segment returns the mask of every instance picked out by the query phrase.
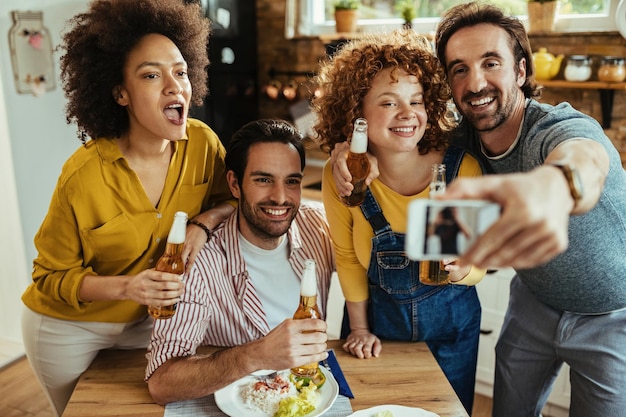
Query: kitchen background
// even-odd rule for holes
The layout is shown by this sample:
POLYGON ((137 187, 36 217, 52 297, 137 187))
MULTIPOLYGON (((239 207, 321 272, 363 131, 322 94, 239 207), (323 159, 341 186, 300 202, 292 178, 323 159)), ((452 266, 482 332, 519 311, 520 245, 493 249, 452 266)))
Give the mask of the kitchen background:
MULTIPOLYGON (((31 94, 19 94, 14 83, 9 44, 7 35, 13 25, 11 11, 41 11, 53 46, 58 44, 67 19, 86 8, 88 0, 3 0, 0 4, 0 194, 3 200, 0 218, 0 366, 21 353, 21 340, 19 320, 21 307, 20 295, 30 280, 31 261, 36 255, 32 240, 48 208, 50 197, 64 161, 80 145, 73 126, 66 125, 64 110, 65 102, 58 80, 58 53, 53 52, 55 88, 38 97, 31 94)), ((259 117, 279 117, 290 119, 306 115, 306 104, 314 87, 308 81, 318 62, 326 56, 328 45, 338 39, 308 37, 285 39, 285 19, 287 0, 202 0, 210 11, 222 6, 232 11, 229 25, 217 25, 209 46, 212 64, 209 73, 211 95, 203 108, 196 109, 194 115, 206 121, 215 129, 224 141, 243 123, 259 117)), ((585 54, 595 56, 626 56, 626 40, 617 31, 605 32, 553 33, 530 36, 534 51, 544 46, 553 54, 585 54)), ((551 103, 568 101, 575 107, 602 122, 603 114, 600 92, 595 85, 590 88, 575 88, 548 86, 542 100, 551 103)), ((622 159, 626 164, 626 89, 614 91, 612 101, 609 94, 603 94, 613 106, 610 118, 605 117, 606 132, 622 155, 622 159)), ((563 65, 556 79, 563 79, 563 65)), ((212 15, 213 19, 220 23, 220 16, 212 15)))

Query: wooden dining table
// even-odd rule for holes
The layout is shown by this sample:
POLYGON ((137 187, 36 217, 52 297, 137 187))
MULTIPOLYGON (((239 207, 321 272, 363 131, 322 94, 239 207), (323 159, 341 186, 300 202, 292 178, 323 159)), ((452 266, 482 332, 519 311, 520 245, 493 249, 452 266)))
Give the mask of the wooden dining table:
MULTIPOLYGON (((469 417, 425 343, 421 342, 414 343, 385 341, 379 358, 359 359, 343 351, 340 340, 328 341, 328 347, 334 350, 338 361, 355 398, 351 400, 352 409, 356 411, 379 405, 390 404, 421 408, 437 414, 442 417, 469 417)), ((62 417, 108 416, 133 417, 164 417, 164 408, 153 401, 144 382, 144 373, 147 362, 145 350, 103 350, 81 376, 62 417)), ((209 352, 218 348, 204 348, 203 352, 209 352)))

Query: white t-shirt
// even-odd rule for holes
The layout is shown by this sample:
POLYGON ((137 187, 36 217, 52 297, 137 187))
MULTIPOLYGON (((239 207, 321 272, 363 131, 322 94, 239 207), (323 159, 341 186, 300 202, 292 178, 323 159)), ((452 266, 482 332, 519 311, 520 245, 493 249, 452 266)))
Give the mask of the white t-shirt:
POLYGON ((288 239, 284 235, 276 249, 266 250, 252 244, 240 234, 239 238, 240 248, 252 281, 264 308, 269 327, 272 329, 284 320, 293 316, 299 304, 300 284, 300 279, 293 270, 288 260, 288 239))

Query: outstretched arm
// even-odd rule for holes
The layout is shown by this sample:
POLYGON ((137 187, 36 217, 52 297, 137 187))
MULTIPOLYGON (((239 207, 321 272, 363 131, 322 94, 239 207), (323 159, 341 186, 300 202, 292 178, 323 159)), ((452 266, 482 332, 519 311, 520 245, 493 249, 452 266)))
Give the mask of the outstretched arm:
MULTIPOLYGON (((182 255, 184 260, 186 260, 186 271, 188 272, 193 264, 198 253, 204 244, 208 241, 209 237, 205 230, 201 226, 190 223, 187 228, 187 233, 184 250, 182 255)), ((212 231, 230 215, 235 209, 234 205, 224 202, 196 216, 193 220, 205 226, 207 230, 212 231)))
POLYGON ((570 215, 586 213, 598 202, 609 167, 608 154, 602 145, 594 141, 582 139, 572 139, 557 146, 548 156, 544 164, 527 173, 520 173, 501 175, 490 175, 479 178, 459 178, 451 184, 441 198, 446 199, 485 199, 499 203, 502 209, 501 216, 459 259, 459 265, 471 264, 484 268, 512 267, 517 268, 530 268, 546 262, 566 250, 568 243, 568 225, 570 215), (582 199, 574 201, 567 181, 560 169, 549 164, 553 162, 567 163, 578 170, 584 192, 582 199))

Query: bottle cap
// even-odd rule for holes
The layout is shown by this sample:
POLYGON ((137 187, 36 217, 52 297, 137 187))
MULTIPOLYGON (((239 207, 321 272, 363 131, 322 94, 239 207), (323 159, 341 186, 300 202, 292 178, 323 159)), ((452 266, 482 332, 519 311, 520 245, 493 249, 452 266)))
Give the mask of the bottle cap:
POLYGON ((300 295, 306 297, 311 297, 317 295, 317 287, 316 268, 315 261, 311 259, 305 260, 305 269, 303 275, 301 279, 301 288, 300 295))
POLYGON ((168 243, 179 244, 185 242, 187 221, 188 217, 187 213, 182 211, 175 212, 174 221, 170 230, 167 241, 168 243))
POLYGON ((358 118, 355 122, 352 136, 350 144, 350 151, 354 153, 366 153, 367 151, 368 138, 367 134, 368 124, 367 120, 363 118, 358 118))

